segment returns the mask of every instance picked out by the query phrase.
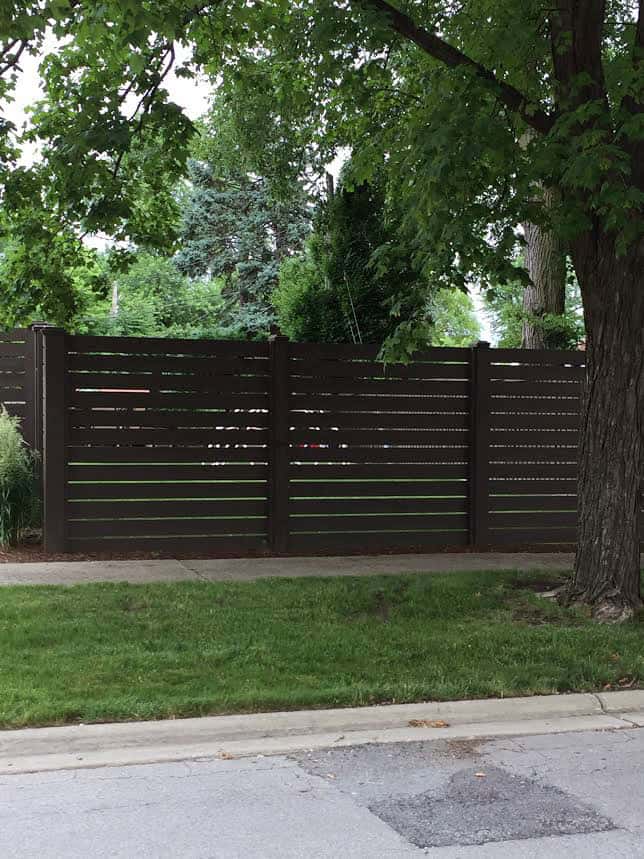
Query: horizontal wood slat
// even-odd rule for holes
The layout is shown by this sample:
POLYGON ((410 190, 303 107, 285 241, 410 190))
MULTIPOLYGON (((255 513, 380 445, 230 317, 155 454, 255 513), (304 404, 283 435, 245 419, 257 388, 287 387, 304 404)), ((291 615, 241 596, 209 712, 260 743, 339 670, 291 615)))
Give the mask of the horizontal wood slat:
POLYGON ((519 512, 490 512, 490 527, 494 529, 501 528, 532 528, 536 530, 540 528, 559 528, 576 525, 576 515, 574 511, 566 512, 562 511, 554 512, 521 511, 519 512))
POLYGON ((291 443, 296 445, 317 443, 332 445, 344 444, 357 445, 463 445, 468 443, 468 432, 461 429, 435 429, 431 427, 421 427, 401 430, 388 428, 370 430, 364 429, 347 429, 340 426, 334 429, 317 430, 313 429, 302 429, 292 430, 289 437, 291 443))
POLYGON ((189 355, 200 354, 225 357, 240 356, 268 356, 268 350, 266 342, 185 339, 177 338, 127 337, 79 335, 67 337, 67 348, 70 353, 86 354, 91 353, 153 354, 170 355, 184 354, 189 355))
POLYGON ((157 483, 138 481, 128 483, 108 482, 88 483, 68 483, 68 500, 98 500, 111 501, 118 499, 140 500, 145 499, 238 499, 242 498, 263 499, 267 494, 266 482, 248 483, 237 481, 230 483, 198 482, 169 483, 167 479, 157 483))
POLYGON ((300 361, 292 360, 289 365, 289 369, 292 376, 354 379, 363 378, 375 378, 385 380, 412 379, 434 379, 438 378, 469 379, 469 364, 422 363, 400 364, 384 364, 380 362, 360 361, 340 361, 336 360, 300 361))
POLYGON ((504 447, 494 446, 489 449, 489 460, 493 467, 495 463, 516 462, 576 462, 578 458, 578 447, 531 447, 511 446, 504 447))
POLYGON ((490 529, 490 536, 493 546, 512 546, 518 548, 525 546, 550 545, 571 546, 576 541, 576 528, 532 528, 525 527, 514 529, 490 529))
POLYGON ((109 421, 104 421, 103 428, 87 427, 72 427, 68 434, 68 446, 90 445, 111 446, 117 448, 122 445, 170 445, 174 446, 199 445, 226 445, 233 444, 237 446, 246 445, 250 446, 265 445, 268 440, 268 431, 264 429, 255 429, 243 430, 238 428, 228 429, 201 428, 186 426, 168 429, 151 427, 131 428, 123 428, 119 426, 109 426, 109 421))
POLYGON ((209 409, 218 408, 251 412, 255 409, 268 409, 268 394, 224 393, 215 395, 170 393, 162 394, 151 393, 143 396, 139 392, 105 391, 91 393, 74 391, 70 393, 70 405, 82 408, 113 408, 117 407, 155 409, 209 409))
POLYGON ((544 397, 567 397, 576 396, 580 397, 583 389, 582 381, 558 381, 554 382, 548 381, 531 381, 518 380, 514 381, 490 381, 490 393, 493 403, 496 396, 544 397))
POLYGON ((86 376, 155 376, 163 379, 189 377, 199 374, 210 376, 235 374, 265 376, 269 374, 269 364, 267 357, 221 358, 204 355, 175 355, 165 356, 138 354, 127 355, 105 354, 73 355, 68 355, 68 368, 71 376, 75 378, 86 376))
POLYGON ((167 520, 180 519, 184 517, 237 516, 267 516, 267 504, 266 500, 236 499, 214 500, 210 499, 170 500, 130 500, 123 498, 117 501, 81 501, 68 503, 67 508, 68 521, 72 522, 78 519, 92 519, 115 520, 127 519, 131 517, 162 517, 167 520))
POLYGON ((489 500, 489 511, 505 512, 532 511, 536 512, 551 511, 575 511, 577 506, 577 495, 549 495, 523 496, 509 495, 507 496, 492 496, 489 500))
POLYGON ((534 463, 493 463, 490 467, 490 474, 492 478, 509 478, 513 477, 520 478, 542 478, 551 477, 556 479, 565 478, 577 478, 577 464, 532 462, 534 463))
POLYGON ((470 420, 469 413, 463 412, 428 412, 420 414, 410 414, 398 412, 376 412, 355 413, 340 412, 308 413, 291 410, 289 420, 290 424, 297 429, 308 427, 352 429, 362 428, 367 429, 384 429, 388 428, 401 429, 405 428, 414 429, 469 429, 470 420))
POLYGON ((107 464, 126 463, 173 464, 188 463, 209 465, 215 468, 219 463, 267 462, 267 447, 245 447, 241 448, 225 447, 210 448, 206 447, 183 447, 169 445, 167 446, 129 446, 115 447, 99 446, 93 447, 87 446, 67 447, 68 461, 72 463, 86 463, 107 464))
POLYGON ((268 476, 268 469, 266 465, 241 465, 232 463, 224 465, 193 465, 176 462, 169 464, 135 464, 129 463, 124 465, 106 464, 80 464, 67 466, 68 481, 95 484, 101 482, 116 482, 133 481, 136 485, 152 481, 171 486, 174 481, 178 483, 189 481, 220 481, 222 487, 233 487, 243 481, 261 481, 264 486, 268 476))
POLYGON ((351 498, 339 499, 326 499, 292 500, 288 509, 292 515, 300 514, 305 515, 366 514, 434 513, 466 513, 466 499, 462 498, 385 498, 381 499, 367 498, 351 498))
POLYGON ((490 427, 491 431, 507 429, 523 429, 546 430, 559 429, 578 430, 580 417, 576 414, 560 414, 547 412, 539 414, 509 413, 499 413, 493 412, 490 417, 490 427))
POLYGON ((375 498, 380 496, 385 498, 404 497, 408 498, 429 496, 436 497, 456 497, 463 500, 468 497, 469 491, 466 481, 447 481, 407 480, 396 479, 388 481, 365 480, 361 481, 350 480, 324 481, 302 481, 290 480, 290 498, 327 498, 335 499, 348 497, 375 498))
POLYGON ((68 537, 67 544, 69 552, 87 553, 92 552, 118 553, 147 552, 159 553, 164 556, 188 556, 193 558, 213 553, 234 557, 252 554, 266 554, 267 544, 265 535, 257 535, 239 534, 232 536, 222 534, 196 537, 187 535, 183 536, 161 534, 150 537, 109 537, 102 534, 88 538, 68 537))
POLYGON ((307 463, 313 462, 322 463, 359 463, 363 462, 376 463, 437 463, 466 462, 469 454, 467 447, 388 447, 353 447, 343 448, 312 448, 294 447, 291 458, 294 463, 298 462, 307 463))
POLYGON ((359 478, 380 479, 433 479, 437 480, 448 479, 458 480, 468 477, 469 467, 462 463, 433 464, 417 463, 413 465, 380 463, 354 463, 346 465, 340 465, 333 463, 324 463, 317 465, 304 464, 296 465, 292 463, 289 469, 289 476, 291 480, 329 480, 359 478))
POLYGON ((362 516, 356 515, 336 516, 290 516, 289 520, 292 533, 313 532, 346 532, 353 533, 373 531, 384 533, 405 531, 462 530, 467 527, 467 516, 460 514, 422 514, 418 515, 390 513, 386 515, 362 516))
POLYGON ((444 380, 436 379, 423 381, 415 380, 407 380, 349 379, 345 380, 316 378, 310 379, 292 378, 289 385, 291 394, 321 395, 334 394, 354 395, 359 398, 372 395, 399 396, 416 396, 420 397, 454 393, 460 393, 467 394, 468 381, 455 381, 447 376, 444 380))
MULTIPOLYGON (((380 350, 379 345, 360 345, 336 343, 289 343, 289 355, 293 358, 300 358, 308 361, 322 359, 335 359, 340 360, 349 359, 375 361, 380 350)), ((450 362, 468 362, 470 358, 470 350, 465 348, 443 347, 434 347, 414 354, 414 364, 425 361, 450 362)))
POLYGON ((268 422, 266 413, 248 413, 184 410, 140 410, 130 409, 126 410, 102 409, 69 409, 69 423, 71 427, 98 427, 102 426, 135 427, 155 427, 169 429, 180 427, 205 427, 234 430, 255 430, 268 428, 268 422))
POLYGON ((267 521, 265 517, 257 518, 204 518, 174 519, 170 518, 148 519, 114 519, 107 522, 96 520, 80 521, 76 519, 67 522, 69 539, 82 538, 129 537, 160 536, 171 537, 176 535, 201 537, 216 534, 260 534, 266 532, 267 521))
POLYGON ((490 480, 488 488, 490 493, 493 497, 499 494, 533 495, 543 495, 555 493, 560 494, 575 494, 577 490, 577 482, 576 475, 568 478, 534 479, 527 480, 515 479, 496 479, 490 480))
POLYGON ((571 367, 550 365, 546 366, 516 365, 491 364, 490 369, 490 377, 492 385, 498 380, 512 380, 516 379, 543 382, 561 381, 578 383, 583 380, 585 371, 583 367, 571 367))
POLYGON ((369 534, 367 543, 365 534, 339 533, 305 534, 292 534, 290 544, 291 550, 299 554, 319 551, 325 553, 331 551, 338 553, 348 551, 364 554, 366 546, 371 551, 378 550, 383 551, 403 548, 409 552, 426 550, 431 547, 465 547, 468 543, 468 531, 435 532, 418 532, 369 534))
POLYGON ((550 350, 503 348, 495 348, 491 353, 491 361, 493 365, 503 362, 512 362, 531 365, 566 365, 583 366, 585 362, 585 353, 580 351, 566 350, 550 350))

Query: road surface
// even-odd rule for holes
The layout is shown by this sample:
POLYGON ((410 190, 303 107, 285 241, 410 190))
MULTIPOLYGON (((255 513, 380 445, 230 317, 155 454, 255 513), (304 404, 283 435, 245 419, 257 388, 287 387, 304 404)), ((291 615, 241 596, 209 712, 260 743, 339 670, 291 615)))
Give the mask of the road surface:
POLYGON ((561 856, 642 859, 644 855, 644 729, 584 732, 489 740, 444 740, 338 748, 327 751, 300 752, 292 757, 255 757, 0 776, 0 856, 6 859, 88 859, 107 857, 206 859, 293 859, 430 856, 439 859, 537 859, 561 856))

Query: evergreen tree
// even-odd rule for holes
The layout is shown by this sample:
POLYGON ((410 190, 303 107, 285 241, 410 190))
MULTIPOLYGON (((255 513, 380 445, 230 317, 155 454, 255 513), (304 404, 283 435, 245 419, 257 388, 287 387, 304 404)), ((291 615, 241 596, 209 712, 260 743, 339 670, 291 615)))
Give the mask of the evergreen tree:
POLYGON ((192 277, 208 276, 222 279, 224 304, 221 322, 228 336, 261 336, 266 334, 275 318, 271 295, 277 284, 280 264, 291 255, 300 251, 310 230, 310 210, 303 187, 295 181, 279 188, 272 185, 269 179, 258 174, 239 145, 239 135, 229 111, 216 102, 206 122, 202 125, 200 138, 194 148, 195 158, 188 162, 188 186, 184 194, 181 209, 181 249, 175 259, 178 270, 192 277))
POLYGON ((281 267, 280 284, 273 298, 281 328, 294 339, 334 342, 381 343, 393 334, 400 321, 394 310, 398 295, 408 295, 419 288, 419 279, 409 263, 409 256, 400 240, 398 218, 387 202, 385 170, 381 170, 373 179, 353 185, 350 162, 343 171, 339 189, 320 205, 314 222, 315 232, 308 243, 304 254, 286 261, 281 267))

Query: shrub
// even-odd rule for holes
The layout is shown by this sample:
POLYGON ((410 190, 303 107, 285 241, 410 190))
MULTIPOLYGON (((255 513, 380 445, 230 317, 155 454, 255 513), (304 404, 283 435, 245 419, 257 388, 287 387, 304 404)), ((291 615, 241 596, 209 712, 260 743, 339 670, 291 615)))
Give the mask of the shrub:
POLYGON ((20 432, 18 419, 9 415, 4 408, 0 410, 0 547, 16 542, 26 528, 34 524, 37 514, 37 496, 35 480, 34 458, 24 443, 20 432))

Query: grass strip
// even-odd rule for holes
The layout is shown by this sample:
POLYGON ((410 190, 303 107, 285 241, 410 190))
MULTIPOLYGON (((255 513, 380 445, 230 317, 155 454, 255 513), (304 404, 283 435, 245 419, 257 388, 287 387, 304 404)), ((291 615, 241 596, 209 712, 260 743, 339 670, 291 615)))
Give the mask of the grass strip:
POLYGON ((274 579, 245 583, 100 584, 2 587, 0 603, 0 723, 3 727, 154 718, 283 709, 539 694, 637 687, 644 681, 644 619, 618 627, 598 625, 577 610, 568 610, 538 596, 534 590, 556 584, 557 577, 508 571, 430 575, 274 579))

